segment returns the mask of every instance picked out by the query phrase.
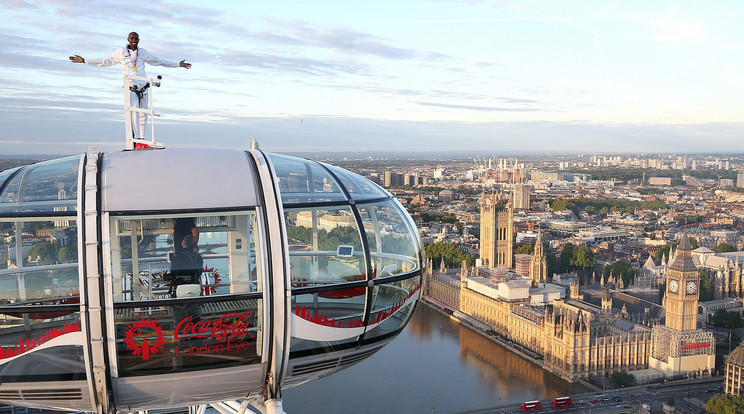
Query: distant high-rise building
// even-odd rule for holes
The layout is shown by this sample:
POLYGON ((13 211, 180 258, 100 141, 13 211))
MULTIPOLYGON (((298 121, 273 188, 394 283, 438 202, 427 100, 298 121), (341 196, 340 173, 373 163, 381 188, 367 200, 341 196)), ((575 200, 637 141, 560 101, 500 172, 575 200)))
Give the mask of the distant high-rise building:
POLYGON ((389 171, 385 171, 383 177, 383 183, 384 187, 400 186, 403 185, 403 174, 401 174, 389 171))
POLYGON ((514 254, 515 273, 521 277, 525 277, 529 276, 530 272, 530 264, 532 259, 532 255, 528 254, 514 254))
POLYGON ((513 200, 511 194, 506 200, 501 193, 496 195, 492 194, 488 196, 483 192, 480 207, 480 257, 485 267, 513 268, 513 200))
POLYGON ((744 171, 739 171, 737 175, 737 179, 736 186, 740 188, 744 188, 744 171))
POLYGON ((513 185, 514 199, 514 208, 517 210, 530 210, 530 194, 532 187, 528 185, 521 184, 513 185))

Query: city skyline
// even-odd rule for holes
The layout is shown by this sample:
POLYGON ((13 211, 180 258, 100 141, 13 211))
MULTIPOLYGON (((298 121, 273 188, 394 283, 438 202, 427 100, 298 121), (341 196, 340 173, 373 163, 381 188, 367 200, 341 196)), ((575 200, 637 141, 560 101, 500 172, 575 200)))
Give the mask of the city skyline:
POLYGON ((3 70, 0 119, 4 126, 0 139, 4 154, 67 154, 84 152, 91 144, 110 151, 124 147, 119 67, 97 68, 66 61, 74 53, 89 58, 105 57, 124 44, 128 31, 140 32, 140 46, 167 60, 186 60, 194 65, 191 70, 148 67, 148 75, 163 74, 164 86, 155 92, 155 103, 165 116, 156 121, 156 138, 169 146, 210 146, 247 148, 254 136, 265 150, 282 152, 395 151, 437 150, 506 153, 539 153, 722 152, 741 151, 742 81, 744 32, 737 23, 744 12, 744 5, 731 1, 703 4, 686 0, 660 4, 571 1, 558 4, 508 1, 374 3, 338 2, 317 5, 298 2, 244 4, 237 2, 206 6, 192 1, 152 2, 134 8, 114 2, 74 2, 15 1, 5 4, 1 21, 6 29, 0 66, 3 70))

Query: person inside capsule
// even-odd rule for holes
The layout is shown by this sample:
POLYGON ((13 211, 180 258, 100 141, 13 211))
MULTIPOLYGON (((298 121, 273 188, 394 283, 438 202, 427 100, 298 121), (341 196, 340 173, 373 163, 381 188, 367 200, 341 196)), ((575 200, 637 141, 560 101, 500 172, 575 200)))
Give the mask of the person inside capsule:
POLYGON ((170 282, 169 294, 174 298, 177 297, 178 290, 178 286, 189 284, 194 285, 199 285, 203 266, 203 258, 199 253, 197 245, 198 241, 194 235, 188 233, 181 242, 181 247, 174 256, 171 265, 171 271, 166 271, 163 275, 163 279, 170 282))

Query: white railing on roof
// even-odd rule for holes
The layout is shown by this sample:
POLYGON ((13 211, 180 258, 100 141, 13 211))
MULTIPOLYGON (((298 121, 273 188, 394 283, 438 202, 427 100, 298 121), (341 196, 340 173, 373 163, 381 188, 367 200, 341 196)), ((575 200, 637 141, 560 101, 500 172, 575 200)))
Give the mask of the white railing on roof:
POLYGON ((154 87, 159 87, 162 78, 159 74, 156 78, 133 76, 124 76, 125 131, 125 150, 133 150, 137 144, 143 144, 150 147, 157 148, 164 147, 161 143, 155 142, 154 119, 155 116, 160 116, 161 112, 153 110, 153 91, 154 87), (145 90, 144 94, 148 96, 146 107, 141 108, 137 105, 133 105, 131 98, 135 88, 140 91, 145 90), (136 137, 135 132, 138 127, 143 132, 140 137, 136 137), (147 124, 151 124, 147 135, 147 124), (149 139, 144 138, 149 135, 149 139))

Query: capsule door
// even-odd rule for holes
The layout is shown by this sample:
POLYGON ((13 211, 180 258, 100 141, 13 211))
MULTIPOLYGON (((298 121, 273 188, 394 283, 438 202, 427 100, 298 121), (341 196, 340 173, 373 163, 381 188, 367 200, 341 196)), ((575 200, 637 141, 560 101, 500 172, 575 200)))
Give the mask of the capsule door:
POLYGON ((109 238, 105 267, 109 269, 107 294, 111 310, 107 315, 109 365, 115 406, 120 410, 138 410, 156 407, 178 407, 239 398, 260 391, 266 376, 264 276, 266 272, 259 214, 254 208, 241 211, 226 211, 137 215, 127 214, 105 214, 106 232, 109 238))

